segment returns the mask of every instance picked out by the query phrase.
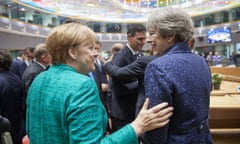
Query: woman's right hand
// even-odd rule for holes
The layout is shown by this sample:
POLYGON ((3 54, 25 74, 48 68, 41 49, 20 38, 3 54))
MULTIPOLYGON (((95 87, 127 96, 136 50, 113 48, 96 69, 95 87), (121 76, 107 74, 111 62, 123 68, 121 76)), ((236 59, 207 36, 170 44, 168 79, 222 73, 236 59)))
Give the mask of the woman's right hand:
POLYGON ((168 104, 169 103, 164 102, 153 107, 149 109, 148 110, 149 104, 149 100, 148 97, 145 101, 143 106, 137 117, 131 124, 135 131, 138 136, 139 136, 145 132, 158 128, 165 126, 169 121, 170 116, 172 116, 173 112, 173 107, 169 107, 168 104))

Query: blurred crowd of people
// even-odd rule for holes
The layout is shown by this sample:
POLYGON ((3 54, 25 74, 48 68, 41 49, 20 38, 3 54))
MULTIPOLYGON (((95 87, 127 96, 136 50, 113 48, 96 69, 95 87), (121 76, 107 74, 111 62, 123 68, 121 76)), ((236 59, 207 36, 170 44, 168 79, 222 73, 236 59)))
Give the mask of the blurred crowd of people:
POLYGON ((0 115, 6 117, 10 121, 11 127, 11 133, 13 140, 14 144, 22 144, 22 138, 25 134, 26 112, 26 98, 28 90, 31 84, 36 76, 47 68, 51 63, 51 58, 45 45, 46 44, 40 44, 35 47, 37 48, 28 47, 22 51, 20 51, 15 59, 12 59, 9 53, 5 50, 0 50, 0 61, 1 59, 0 68, 0 74, 1 88, 0 92, 1 96, 0 111, 0 115))
POLYGON ((196 51, 193 51, 193 53, 194 53, 201 56, 205 58, 209 65, 210 66, 218 66, 225 67, 223 66, 234 67, 239 67, 240 63, 239 61, 240 61, 238 57, 239 57, 240 54, 238 53, 232 52, 232 54, 228 57, 230 58, 227 58, 224 56, 218 53, 220 52, 216 51, 210 51, 207 53, 202 52, 200 53, 196 51))

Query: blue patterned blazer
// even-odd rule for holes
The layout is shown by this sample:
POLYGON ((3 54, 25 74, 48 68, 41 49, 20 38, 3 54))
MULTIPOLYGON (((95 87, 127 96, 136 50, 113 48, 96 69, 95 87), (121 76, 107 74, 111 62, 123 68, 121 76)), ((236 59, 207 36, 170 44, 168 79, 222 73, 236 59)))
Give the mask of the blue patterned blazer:
POLYGON ((211 144, 212 142, 208 124, 209 110, 209 106, 211 86, 211 74, 208 66, 204 58, 195 54, 191 53, 190 49, 186 43, 179 43, 167 49, 165 54, 149 63, 146 69, 145 74, 145 88, 146 94, 150 99, 150 103, 151 107, 152 107, 162 102, 166 101, 174 107, 174 113, 168 125, 162 128, 157 129, 149 132, 145 134, 144 139, 146 141, 145 144, 211 144))

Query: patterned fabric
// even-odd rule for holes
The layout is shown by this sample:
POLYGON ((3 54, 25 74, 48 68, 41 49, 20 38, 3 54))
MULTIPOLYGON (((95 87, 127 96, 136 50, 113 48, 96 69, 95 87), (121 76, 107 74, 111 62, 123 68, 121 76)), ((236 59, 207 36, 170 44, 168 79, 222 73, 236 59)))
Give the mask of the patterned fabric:
POLYGON ((137 144, 137 138, 135 133, 129 124, 114 134, 107 136, 105 134, 107 123, 107 115, 105 110, 99 99, 98 92, 95 82, 88 77, 79 73, 71 67, 62 64, 50 67, 48 71, 43 72, 35 78, 29 90, 27 98, 27 121, 26 128, 31 144, 104 144, 137 144))
POLYGON ((154 60, 147 66, 145 74, 145 90, 146 94, 150 99, 150 103, 151 107, 165 101, 170 102, 168 103, 174 107, 174 114, 171 118, 170 124, 160 129, 159 129, 146 133, 145 136, 146 143, 157 144, 208 144, 212 143, 208 125, 209 105, 210 94, 211 88, 211 76, 209 68, 205 60, 201 57, 197 55, 191 53, 189 48, 186 43, 178 43, 170 48, 168 50, 164 55, 154 60))

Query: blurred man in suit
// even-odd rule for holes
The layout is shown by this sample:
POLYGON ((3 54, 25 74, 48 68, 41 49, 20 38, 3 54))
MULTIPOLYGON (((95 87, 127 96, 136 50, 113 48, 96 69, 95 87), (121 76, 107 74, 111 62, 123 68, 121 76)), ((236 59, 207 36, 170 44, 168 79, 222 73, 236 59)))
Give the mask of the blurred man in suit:
MULTIPOLYGON (((112 89, 111 112, 112 127, 113 131, 114 131, 122 127, 133 120, 134 120, 135 116, 135 110, 138 93, 138 81, 136 77, 132 77, 132 78, 127 80, 122 78, 120 78, 112 77, 112 83, 111 87, 112 89)), ((122 67, 127 65, 130 64, 136 60, 137 56, 142 55, 141 52, 146 40, 146 29, 144 25, 140 24, 134 24, 129 26, 128 30, 127 35, 128 42, 123 49, 116 53, 112 60, 112 64, 116 65, 117 66, 122 67)))
POLYGON ((33 60, 34 58, 34 53, 35 47, 27 47, 24 52, 25 58, 26 56, 25 62, 28 67, 33 60))
POLYGON ((232 58, 234 63, 236 67, 240 67, 240 53, 235 53, 237 54, 234 54, 232 58))
POLYGON ((22 103, 23 93, 21 81, 19 77, 15 74, 10 71, 9 71, 12 61, 10 54, 5 51, 0 51, 0 112, 1 116, 5 117, 9 120, 11 124, 11 128, 10 130, 13 140, 14 144, 21 144, 21 139, 24 134, 23 132, 25 128, 22 119, 23 121, 23 110, 22 103))
POLYGON ((94 46, 95 46, 94 48, 96 52, 94 56, 95 58, 94 62, 95 68, 95 70, 89 73, 90 77, 95 81, 98 87, 99 91, 99 93, 101 100, 105 107, 108 112, 107 102, 107 98, 108 84, 107 76, 105 70, 103 66, 104 60, 101 56, 101 52, 100 54, 101 49, 101 45, 100 41, 96 41, 94 46))
MULTIPOLYGON (((108 61, 112 61, 112 59, 117 52, 121 50, 124 46, 122 43, 114 43, 111 48, 111 55, 108 60, 108 61)), ((107 76, 108 80, 108 90, 107 101, 107 105, 109 109, 109 113, 110 112, 111 104, 112 93, 111 89, 112 91, 111 85, 112 87, 111 76, 110 78, 108 74, 107 76)))
POLYGON ((137 115, 143 104, 145 99, 146 99, 145 95, 144 84, 144 74, 145 68, 149 62, 156 58, 157 58, 157 54, 153 43, 153 45, 151 45, 151 32, 150 35, 148 37, 147 42, 149 45, 149 50, 150 56, 142 56, 132 63, 123 67, 120 67, 111 63, 110 61, 105 64, 105 69, 107 73, 108 74, 112 77, 126 79, 126 80, 130 79, 134 77, 138 78, 138 96, 136 106, 136 115, 137 115))
MULTIPOLYGON (((26 110, 26 103, 25 103, 28 90, 30 87, 32 83, 35 78, 35 77, 48 68, 51 63, 51 57, 47 49, 45 44, 39 44, 34 50, 33 55, 34 53, 34 59, 26 69, 23 74, 22 80, 24 92, 24 111, 27 111, 26 110)), ((24 112, 25 115, 26 112, 24 112)), ((24 120, 25 122, 25 119, 24 120)))
POLYGON ((26 58, 24 54, 24 51, 20 51, 18 54, 16 59, 14 59, 11 65, 10 71, 19 76, 20 79, 22 79, 22 77, 23 73, 27 66, 27 64, 25 62, 26 58))
POLYGON ((36 76, 47 68, 51 63, 51 57, 47 49, 45 44, 38 44, 34 51, 34 59, 26 69, 23 74, 22 82, 24 87, 24 91, 26 95, 27 93, 27 92, 32 82, 36 76))
MULTIPOLYGON (((101 45, 100 41, 96 41, 94 47, 95 51, 94 58, 94 62, 95 70, 90 72, 89 73, 88 75, 94 80, 98 88, 99 92, 99 94, 101 101, 109 115, 108 98, 108 82, 107 75, 103 66, 104 62, 103 56, 102 58, 101 55, 101 45)), ((107 130, 109 132, 111 131, 111 127, 109 122, 107 130)))
POLYGON ((125 46, 121 43, 114 43, 112 46, 111 50, 112 56, 113 56, 125 46))

